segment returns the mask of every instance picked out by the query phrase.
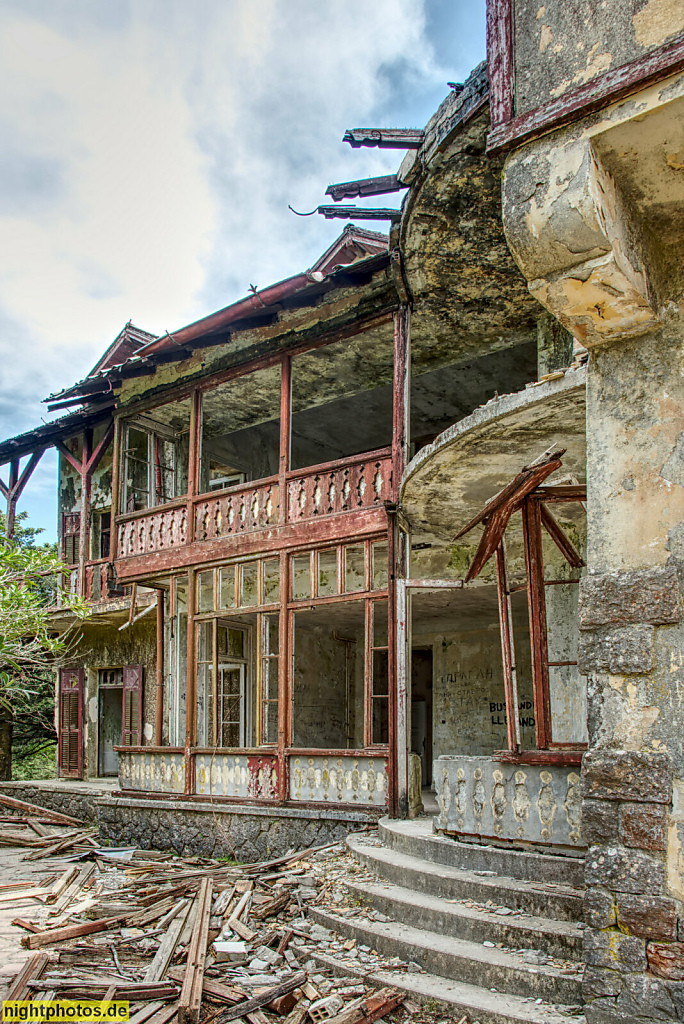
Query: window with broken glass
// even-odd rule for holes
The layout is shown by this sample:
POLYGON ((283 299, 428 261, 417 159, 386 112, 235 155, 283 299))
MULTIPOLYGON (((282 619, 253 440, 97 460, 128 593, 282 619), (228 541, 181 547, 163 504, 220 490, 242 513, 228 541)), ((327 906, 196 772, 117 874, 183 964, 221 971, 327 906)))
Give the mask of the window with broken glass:
POLYGON ((187 493, 191 399, 185 399, 162 406, 128 421, 123 426, 122 512, 133 512, 162 505, 187 493))
POLYGON ((545 478, 560 468, 562 452, 546 455, 527 467, 458 533, 458 539, 480 524, 485 524, 482 536, 464 582, 468 583, 479 575, 492 555, 495 559, 505 699, 505 721, 509 751, 516 755, 525 749, 519 700, 522 689, 532 689, 536 750, 563 757, 563 751, 582 750, 587 744, 586 684, 579 673, 577 656, 579 583, 584 566, 583 549, 586 542, 586 486, 578 484, 544 485, 545 478), (509 570, 509 549, 517 545, 524 559, 524 573, 509 570), (521 628, 520 602, 526 598, 529 645, 521 628))
POLYGON ((387 745, 389 736, 388 611, 387 592, 387 546, 384 540, 366 540, 295 554, 290 557, 289 622, 292 641, 291 728, 288 744, 295 749, 357 750, 387 745))

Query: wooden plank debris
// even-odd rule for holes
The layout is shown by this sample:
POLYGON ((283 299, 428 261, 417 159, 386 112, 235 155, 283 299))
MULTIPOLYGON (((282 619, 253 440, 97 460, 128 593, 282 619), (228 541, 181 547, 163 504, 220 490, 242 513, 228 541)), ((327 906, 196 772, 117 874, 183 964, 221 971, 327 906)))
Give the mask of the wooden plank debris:
POLYGON ((209 919, 211 914, 213 882, 208 877, 201 881, 196 901, 195 923, 188 951, 186 972, 179 1001, 179 1024, 196 1024, 199 1019, 207 946, 209 919))
POLYGON ((112 918, 80 923, 63 927, 50 929, 22 938, 21 943, 24 948, 32 949, 57 943, 81 936, 114 929, 119 926, 121 918, 112 918))
POLYGON ((173 918, 163 939, 144 977, 145 982, 152 982, 161 980, 166 973, 177 946, 192 904, 188 900, 178 914, 173 918))
POLYGON ((302 986, 306 981, 306 974, 302 972, 293 975, 276 986, 266 989, 259 994, 224 1011, 216 1019, 218 1024, 226 1024, 243 1016, 302 986))
POLYGON ((38 816, 40 819, 66 825, 81 825, 84 823, 80 820, 33 804, 0 794, 0 805, 8 806, 24 812, 30 814, 38 816))

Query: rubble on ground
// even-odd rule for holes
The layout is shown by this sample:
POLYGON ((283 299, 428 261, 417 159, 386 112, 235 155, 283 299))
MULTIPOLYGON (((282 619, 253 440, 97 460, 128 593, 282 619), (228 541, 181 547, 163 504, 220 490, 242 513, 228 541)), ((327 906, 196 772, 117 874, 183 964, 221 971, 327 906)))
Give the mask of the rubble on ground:
MULTIPOLYGON (((373 1020, 419 1024, 479 1024, 464 1017, 459 1021, 452 1008, 419 1006, 404 988, 373 983, 377 971, 397 978, 423 970, 418 963, 385 956, 357 940, 342 936, 314 921, 317 906, 349 920, 390 921, 344 887, 346 878, 378 880, 349 857, 343 842, 290 854, 268 862, 243 865, 147 850, 101 848, 94 830, 63 822, 65 817, 23 804, 22 816, 0 819, 0 845, 28 847, 25 858, 46 859, 45 878, 0 888, 0 902, 15 903, 18 914, 13 923, 23 930, 22 946, 35 952, 11 984, 7 998, 128 998, 132 1024, 228 1024, 231 1020, 244 1024, 364 1024, 373 1020), (50 858, 60 857, 60 872, 50 870, 50 858)), ((523 959, 533 951, 519 950, 523 959)), ((486 907, 495 914, 503 908, 486 907)))

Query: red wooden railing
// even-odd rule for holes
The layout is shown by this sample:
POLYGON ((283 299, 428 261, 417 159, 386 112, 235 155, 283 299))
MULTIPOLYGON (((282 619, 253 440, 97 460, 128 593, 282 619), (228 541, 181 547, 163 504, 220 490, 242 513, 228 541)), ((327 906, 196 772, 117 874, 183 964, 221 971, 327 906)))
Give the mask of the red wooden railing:
MULTIPOLYGON (((188 544, 188 514, 194 517, 194 541, 200 541, 255 532, 280 523, 280 483, 276 476, 214 494, 179 500, 164 507, 127 514, 118 518, 117 558, 122 558, 150 553, 188 544)), ((320 516, 380 506, 392 497, 392 462, 390 449, 383 449, 345 460, 288 473, 286 479, 287 504, 286 522, 294 523, 320 516)))
POLYGON ((195 540, 202 540, 254 531, 277 523, 279 514, 279 490, 277 478, 273 477, 215 497, 197 499, 195 503, 195 540))
POLYGON ((351 511, 376 506, 391 498, 392 479, 391 454, 387 449, 354 457, 343 464, 331 463, 315 467, 305 473, 288 473, 288 522, 294 522, 320 515, 351 511))

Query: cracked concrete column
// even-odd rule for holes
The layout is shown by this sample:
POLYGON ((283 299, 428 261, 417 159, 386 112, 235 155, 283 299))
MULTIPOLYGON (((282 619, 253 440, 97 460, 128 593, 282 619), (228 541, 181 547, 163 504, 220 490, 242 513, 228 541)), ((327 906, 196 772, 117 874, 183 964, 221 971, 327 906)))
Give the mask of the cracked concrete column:
MULTIPOLYGON (((684 1019, 684 631, 682 589, 684 577, 684 309, 664 263, 654 258, 650 226, 619 181, 619 163, 603 164, 607 146, 583 126, 575 126, 522 147, 506 160, 503 186, 503 218, 509 244, 533 294, 589 352, 587 392, 588 572, 581 585, 579 662, 587 678, 589 746, 583 765, 583 836, 588 846, 586 866, 585 997, 588 1024, 684 1019)), ((681 215, 681 204, 670 213, 673 233, 681 215)), ((676 238, 662 241, 679 252, 676 238)))

